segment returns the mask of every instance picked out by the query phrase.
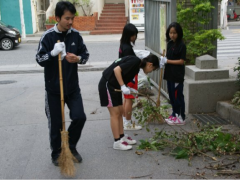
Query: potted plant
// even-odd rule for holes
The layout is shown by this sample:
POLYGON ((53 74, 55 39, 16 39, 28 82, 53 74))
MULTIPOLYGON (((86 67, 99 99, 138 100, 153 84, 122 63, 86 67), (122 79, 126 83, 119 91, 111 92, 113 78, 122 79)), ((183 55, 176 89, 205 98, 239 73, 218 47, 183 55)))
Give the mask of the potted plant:
POLYGON ((45 22, 45 26, 47 30, 53 27, 57 22, 57 21, 51 18, 52 19, 47 19, 45 22))

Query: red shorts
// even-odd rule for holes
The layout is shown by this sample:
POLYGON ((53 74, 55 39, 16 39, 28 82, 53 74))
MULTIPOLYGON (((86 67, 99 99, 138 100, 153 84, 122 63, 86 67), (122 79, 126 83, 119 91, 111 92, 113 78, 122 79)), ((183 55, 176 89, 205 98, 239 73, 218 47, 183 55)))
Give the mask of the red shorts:
MULTIPOLYGON (((136 74, 133 80, 133 81, 128 83, 127 86, 136 90, 138 90, 138 73, 137 76, 136 74)), ((124 93, 124 98, 127 99, 135 99, 135 97, 134 96, 130 94, 131 95, 125 95, 124 93)))

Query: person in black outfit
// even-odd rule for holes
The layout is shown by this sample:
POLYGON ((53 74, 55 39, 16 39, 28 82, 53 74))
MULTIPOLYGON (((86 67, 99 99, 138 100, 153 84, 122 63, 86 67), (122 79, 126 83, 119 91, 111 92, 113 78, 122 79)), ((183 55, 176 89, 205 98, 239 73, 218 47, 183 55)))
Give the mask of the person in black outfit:
POLYGON ((57 23, 54 27, 45 32, 41 38, 36 56, 37 63, 44 68, 45 84, 45 110, 49 123, 50 144, 52 151, 51 155, 53 164, 57 166, 58 162, 57 160, 61 151, 61 136, 60 132, 62 128, 61 108, 60 95, 59 69, 58 62, 58 54, 62 53, 62 67, 64 96, 64 100, 70 111, 71 124, 68 129, 69 135, 69 147, 72 153, 80 163, 82 158, 76 149, 77 144, 80 138, 86 119, 84 111, 82 99, 80 91, 78 75, 78 64, 85 64, 89 58, 89 54, 87 49, 79 32, 71 27, 72 25, 76 10, 72 3, 65 1, 61 1, 56 4, 55 15, 57 23), (57 43, 58 39, 62 42, 57 43))
MULTIPOLYGON (((138 30, 133 24, 129 23, 130 24, 126 24, 123 30, 122 36, 120 40, 119 57, 120 58, 131 55, 134 56, 136 56, 135 52, 134 54, 133 45, 134 45, 137 38, 138 30)), ((135 125, 133 125, 133 120, 131 120, 132 113, 132 109, 133 101, 135 98, 135 96, 131 95, 125 95, 124 93, 123 112, 123 126, 124 130, 139 130, 143 128, 134 122, 135 125)), ((138 89, 138 74, 136 74, 132 81, 127 84, 127 86, 136 90, 138 89)))
POLYGON ((164 78, 167 82, 168 91, 171 105, 172 105, 172 113, 168 119, 166 119, 166 122, 170 125, 184 125, 185 123, 185 105, 183 91, 183 85, 184 81, 185 69, 184 63, 186 59, 186 47, 182 40, 183 36, 183 33, 182 28, 179 23, 174 22, 169 25, 169 26, 166 32, 166 38, 168 43, 167 46, 167 53, 166 57, 161 57, 160 67, 165 65, 164 78))
POLYGON ((130 94, 131 92, 137 91, 130 88, 125 85, 132 81, 135 75, 139 72, 140 68, 142 68, 145 74, 150 73, 150 72, 159 68, 159 60, 157 56, 153 55, 150 55, 142 60, 135 56, 128 56, 115 60, 107 69, 103 71, 102 77, 100 81, 98 86, 101 106, 108 108, 110 115, 111 127, 113 135, 115 141, 113 145, 113 149, 124 150, 128 150, 132 148, 131 144, 136 144, 136 141, 127 136, 124 136, 123 129, 121 125, 122 121, 122 115, 123 111, 122 102, 122 94, 130 94), (115 91, 115 89, 121 89, 122 93, 115 91))

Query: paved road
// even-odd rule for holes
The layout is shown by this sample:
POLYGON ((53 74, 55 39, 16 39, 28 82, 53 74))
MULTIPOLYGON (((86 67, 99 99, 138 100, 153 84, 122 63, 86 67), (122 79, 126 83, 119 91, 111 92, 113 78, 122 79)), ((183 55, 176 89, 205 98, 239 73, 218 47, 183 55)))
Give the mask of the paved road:
MULTIPOLYGON (((37 43, 24 44, 24 43, 17 47, 13 50, 10 51, 6 51, 0 50, 1 57, 0 60, 0 66, 7 65, 14 65, 19 64, 17 65, 30 64, 36 64, 35 57, 37 51, 38 45, 37 43)), ((118 56, 119 42, 117 41, 113 41, 109 42, 87 42, 85 43, 90 53, 90 56, 89 63, 94 62, 111 62, 117 58, 118 56)), ((135 49, 144 49, 144 40, 138 40, 136 43, 135 49)))
POLYGON ((221 59, 221 58, 226 57, 240 57, 240 29, 233 29, 231 28, 235 26, 231 26, 230 30, 226 30, 222 31, 222 33, 226 39, 221 41, 218 41, 217 53, 217 57, 221 59))

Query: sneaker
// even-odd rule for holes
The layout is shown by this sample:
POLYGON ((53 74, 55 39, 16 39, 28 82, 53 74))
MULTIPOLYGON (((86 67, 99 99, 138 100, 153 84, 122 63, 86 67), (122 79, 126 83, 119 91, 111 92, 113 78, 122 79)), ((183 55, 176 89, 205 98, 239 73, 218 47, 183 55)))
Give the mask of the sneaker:
POLYGON ((78 153, 76 149, 71 149, 71 151, 74 157, 77 159, 78 163, 81 163, 82 162, 82 158, 80 154, 78 153))
POLYGON ((166 123, 168 121, 172 121, 173 117, 174 119, 175 117, 171 115, 166 119, 165 118, 166 123))
POLYGON ((125 124, 124 125, 124 130, 141 130, 142 128, 142 126, 138 125, 137 125, 134 123, 127 123, 125 124))
POLYGON ((132 147, 130 144, 129 146, 127 142, 118 140, 119 141, 114 142, 113 147, 113 149, 122 150, 128 150, 132 149, 132 147))
POLYGON ((185 122, 180 115, 179 117, 177 113, 176 115, 176 118, 172 118, 172 121, 165 121, 170 125, 185 125, 185 122))
POLYGON ((52 162, 55 166, 59 166, 58 159, 59 158, 52 158, 52 162))
POLYGON ((124 142, 125 141, 126 142, 130 145, 136 144, 137 142, 138 141, 134 140, 126 134, 125 135, 125 136, 121 138, 121 140, 119 141, 124 142))

